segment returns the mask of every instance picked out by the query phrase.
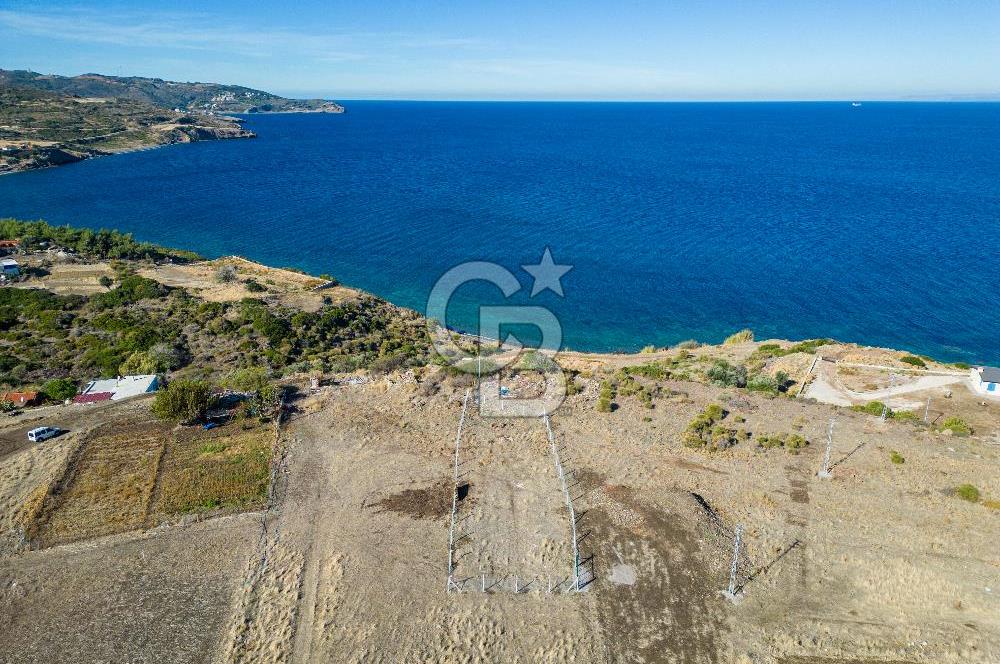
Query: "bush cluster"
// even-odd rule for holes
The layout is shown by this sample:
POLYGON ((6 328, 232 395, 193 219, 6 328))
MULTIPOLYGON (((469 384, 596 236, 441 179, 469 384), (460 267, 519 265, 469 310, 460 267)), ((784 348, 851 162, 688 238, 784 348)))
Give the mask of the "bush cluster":
POLYGON ((725 360, 719 359, 706 372, 706 378, 714 384, 723 387, 734 387, 741 388, 746 387, 748 379, 748 373, 746 367, 741 365, 734 365, 725 360))
POLYGON ((754 355, 762 358, 771 357, 781 357, 792 354, 799 353, 814 354, 820 347, 834 342, 827 338, 819 338, 803 341, 786 348, 782 348, 779 344, 770 343, 761 345, 755 350, 754 355))
POLYGON ((792 453, 798 453, 799 450, 807 446, 810 443, 802 436, 795 433, 787 433, 785 434, 764 434, 756 437, 758 446, 765 449, 784 448, 792 453))
POLYGON ((949 430, 954 434, 960 436, 968 436, 973 432, 972 427, 961 418, 956 416, 951 416, 944 420, 941 425, 941 430, 949 430))
POLYGON ((917 367, 922 368, 926 368, 926 364, 924 360, 919 357, 911 355, 907 355, 900 358, 901 362, 917 367))
POLYGON ((725 427, 721 423, 729 413, 717 404, 710 404, 692 420, 682 435, 682 444, 688 447, 713 451, 722 450, 749 439, 749 433, 742 429, 733 429, 725 427))

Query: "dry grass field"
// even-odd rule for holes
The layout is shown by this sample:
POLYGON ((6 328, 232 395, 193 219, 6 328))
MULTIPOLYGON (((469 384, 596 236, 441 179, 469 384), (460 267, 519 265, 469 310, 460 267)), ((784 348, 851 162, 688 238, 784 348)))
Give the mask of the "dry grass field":
POLYGON ((151 509, 153 519, 165 519, 178 514, 222 509, 227 511, 259 509, 263 505, 267 495, 271 449, 274 434, 271 427, 256 425, 247 430, 232 425, 207 431, 191 428, 175 432, 169 441, 161 464, 159 481, 151 509))
POLYGON ((29 536, 46 546, 138 529, 144 524, 165 441, 162 428, 154 424, 127 425, 115 422, 96 431, 83 444, 78 456, 61 482, 50 495, 36 523, 29 527, 29 536))
MULTIPOLYGON (((40 548, 152 527, 190 513, 218 514, 259 509, 266 499, 274 427, 251 422, 244 428, 236 424, 205 431, 198 427, 176 427, 152 420, 148 412, 130 410, 127 417, 110 416, 109 421, 84 435, 74 447, 72 439, 65 439, 51 450, 54 459, 70 457, 47 483, 31 483, 27 476, 13 486, 33 486, 29 500, 17 493, 7 499, 32 545, 40 548), (63 451, 72 445, 72 452, 63 451)), ((24 464, 38 455, 30 453, 14 457, 9 463, 24 464)))

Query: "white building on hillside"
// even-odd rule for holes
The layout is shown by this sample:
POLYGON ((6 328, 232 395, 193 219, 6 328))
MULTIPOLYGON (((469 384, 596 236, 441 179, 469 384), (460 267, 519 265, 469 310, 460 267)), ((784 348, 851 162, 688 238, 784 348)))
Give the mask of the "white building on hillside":
POLYGON ((9 258, 0 259, 0 274, 7 277, 11 277, 18 276, 20 272, 19 264, 15 259, 9 258))
POLYGON ((132 376, 122 376, 112 379, 106 379, 91 381, 73 401, 79 403, 90 403, 109 400, 118 400, 156 391, 159 386, 158 377, 154 375, 136 375, 132 376))
POLYGON ((971 370, 971 377, 973 389, 979 393, 1000 397, 1000 368, 990 367, 973 367, 971 370))

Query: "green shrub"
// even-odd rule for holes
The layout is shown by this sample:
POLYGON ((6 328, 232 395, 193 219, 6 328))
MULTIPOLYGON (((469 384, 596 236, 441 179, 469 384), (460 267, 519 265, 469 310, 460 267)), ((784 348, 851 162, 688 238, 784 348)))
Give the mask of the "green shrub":
POLYGON ((232 283, 236 281, 238 277, 237 271, 233 265, 224 264, 217 269, 215 275, 216 280, 221 283, 232 283))
POLYGON ((789 434, 785 441, 785 447, 790 450, 797 450, 803 448, 809 444, 805 438, 797 434, 789 434))
POLYGON ((903 421, 910 421, 912 422, 921 420, 920 418, 915 412, 911 411, 894 411, 891 416, 894 420, 903 421))
POLYGON ((110 288, 113 284, 112 278, 106 275, 102 275, 98 280, 100 285, 105 288, 110 288))
POLYGON ((703 416, 714 422, 722 420, 728 414, 721 405, 712 403, 706 406, 702 413, 703 416))
POLYGON ((897 451, 894 450, 890 452, 890 459, 893 464, 901 465, 905 462, 905 458, 897 451))
POLYGON ((179 379, 171 382, 166 388, 157 392, 151 411, 160 419, 186 422, 202 420, 213 401, 212 388, 209 382, 179 379))
POLYGON ((744 329, 733 334, 726 338, 723 345, 733 345, 742 343, 751 342, 754 340, 754 334, 752 330, 748 329, 744 329))
POLYGON ((953 432, 953 434, 961 436, 966 436, 971 434, 973 430, 964 420, 956 416, 951 416, 944 420, 941 425, 941 430, 949 430, 953 432))
POLYGON ((733 365, 724 360, 717 360, 714 365, 707 370, 705 375, 711 382, 719 386, 726 387, 745 387, 747 384, 747 368, 741 365, 733 365))
POLYGON ((266 292, 266 287, 261 284, 253 278, 249 278, 243 282, 245 287, 249 292, 256 293, 266 292))
POLYGON ((697 348, 701 346, 701 343, 693 339, 680 342, 673 347, 679 350, 692 350, 697 348))
POLYGON ((971 484, 967 483, 960 485, 954 489, 954 494, 960 499, 975 503, 980 500, 980 492, 978 488, 971 484))
POLYGON ((857 412, 861 412, 877 416, 881 416, 884 408, 887 414, 887 418, 893 416, 892 410, 887 408, 881 401, 872 401, 862 405, 855 405, 851 406, 851 409, 857 412))
POLYGON ((91 303, 96 309, 108 309, 137 302, 146 299, 162 298, 167 292, 167 288, 155 281, 138 275, 130 274, 121 278, 118 287, 112 290, 92 296, 91 303))
POLYGON ((150 357, 148 353, 141 351, 137 351, 130 354, 119 367, 119 373, 122 375, 145 375, 154 374, 158 372, 156 360, 150 357))
POLYGON ((63 401, 71 398, 75 396, 77 392, 77 384, 72 378, 61 378, 47 381, 42 385, 41 392, 48 399, 54 401, 63 401))
POLYGON ((652 395, 647 388, 643 387, 638 391, 637 396, 644 407, 648 409, 653 409, 654 407, 652 395))
POLYGON ((749 434, 742 430, 737 431, 726 427, 719 423, 729 414, 718 404, 709 404, 703 411, 694 417, 683 434, 681 440, 683 445, 693 448, 705 448, 714 451, 728 448, 749 438, 749 434))
POLYGON ((792 433, 788 434, 764 434, 757 437, 758 446, 767 449, 782 447, 789 451, 790 453, 797 454, 799 450, 805 447, 809 444, 805 438, 798 434, 792 433))
POLYGON ((764 373, 759 373, 752 376, 747 380, 746 387, 752 391, 765 393, 775 395, 779 393, 779 384, 776 379, 764 373))
POLYGON ((951 365, 959 369, 967 370, 971 368, 971 365, 965 362, 956 362, 951 365))
POLYGON ((907 355, 900 358, 900 361, 907 364, 921 368, 925 368, 926 364, 922 358, 911 355, 907 355))
POLYGON ((655 346, 651 345, 646 345, 648 346, 643 347, 640 352, 644 354, 650 354, 654 353, 658 350, 655 346))
POLYGON ((558 367, 554 360, 544 353, 535 350, 531 350, 524 353, 520 358, 516 368, 524 371, 544 373, 557 371, 558 367))
POLYGON ((613 400, 615 396, 615 389, 611 381, 607 380, 601 381, 599 397, 597 405, 597 410, 600 412, 611 412, 614 408, 613 400))
POLYGON ((757 436, 757 442, 758 446, 766 449, 770 449, 784 446, 784 441, 782 437, 778 435, 773 435, 766 434, 757 436))

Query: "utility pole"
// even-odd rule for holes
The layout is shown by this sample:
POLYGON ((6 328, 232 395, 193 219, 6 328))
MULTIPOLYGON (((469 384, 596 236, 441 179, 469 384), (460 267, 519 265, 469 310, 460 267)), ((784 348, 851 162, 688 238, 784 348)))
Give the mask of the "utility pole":
POLYGON ((831 478, 830 468, 830 464, 832 444, 832 436, 834 425, 834 419, 831 418, 828 429, 827 443, 824 453, 822 465, 821 469, 817 474, 818 477, 826 479, 831 478))
POLYGON ((735 601, 736 597, 736 586, 739 556, 743 529, 742 524, 738 524, 735 529, 733 555, 730 570, 729 581, 727 590, 725 594, 728 599, 735 601))
POLYGON ((928 397, 927 400, 925 408, 924 423, 926 424, 928 423, 929 415, 929 407, 931 399, 932 398, 928 397))

